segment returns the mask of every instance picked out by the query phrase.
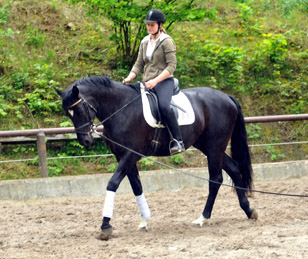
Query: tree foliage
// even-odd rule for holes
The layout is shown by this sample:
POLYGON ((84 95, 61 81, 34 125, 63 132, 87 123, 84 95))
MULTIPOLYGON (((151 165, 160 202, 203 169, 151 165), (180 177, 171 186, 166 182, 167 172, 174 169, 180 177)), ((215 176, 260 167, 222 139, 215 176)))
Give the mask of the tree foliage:
POLYGON ((197 7, 200 0, 153 0, 141 1, 127 0, 65 0, 74 3, 78 3, 82 2, 87 9, 88 7, 88 14, 96 16, 102 14, 111 21, 112 33, 110 39, 116 43, 118 56, 117 57, 118 65, 122 66, 131 66, 135 61, 138 53, 139 45, 142 39, 146 34, 146 28, 144 25, 143 21, 148 11, 154 8, 158 8, 164 12, 167 20, 165 27, 168 30, 176 21, 195 21, 204 19, 204 17, 215 18, 215 11, 207 11, 206 9, 197 7))

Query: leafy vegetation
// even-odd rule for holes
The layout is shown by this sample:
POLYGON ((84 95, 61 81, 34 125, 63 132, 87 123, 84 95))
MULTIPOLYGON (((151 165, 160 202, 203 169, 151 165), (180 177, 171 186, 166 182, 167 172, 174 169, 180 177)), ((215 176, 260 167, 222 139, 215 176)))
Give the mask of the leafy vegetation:
MULTIPOLYGON (((225 0, 189 1, 185 0, 169 1, 161 1, 65 0, 0 0, 0 130, 25 129, 43 127, 72 126, 63 114, 60 101, 53 88, 58 87, 63 89, 80 77, 94 75, 106 75, 117 81, 127 75, 136 55, 138 44, 145 32, 143 21, 148 8, 157 7, 163 9, 166 15, 168 32, 176 42, 178 63, 175 76, 179 78, 181 88, 200 86, 209 86, 226 92, 235 96, 241 103, 245 116, 299 113, 308 113, 308 40, 307 36, 308 8, 308 0, 225 0)), ((253 124, 247 126, 250 143, 270 143, 307 140, 308 123, 300 122, 273 124, 253 124)), ((76 174, 102 171, 106 172, 113 171, 115 167, 114 158, 86 158, 80 161, 74 159, 49 161, 49 169, 52 175, 76 174)), ((293 157, 297 159, 305 159, 308 152, 308 145, 301 145, 293 152, 288 148, 279 146, 262 148, 252 148, 254 161, 279 161, 293 157)), ((73 141, 66 143, 48 143, 48 157, 87 154, 99 154, 108 152, 103 144, 97 144, 88 151, 73 141)), ((0 164, 0 179, 27 177, 37 177, 37 166, 34 162, 18 163, 17 169, 11 164, 0 164)), ((2 145, 1 160, 36 157, 36 146, 31 144, 19 146, 2 145)), ((165 161, 173 165, 192 166, 200 161, 192 162, 194 155, 187 154, 165 161)), ((151 162, 141 160, 139 167, 149 169, 157 168, 151 162)))
POLYGON ((142 39, 147 34, 143 21, 145 17, 145 13, 150 9, 157 8, 163 11, 166 15, 167 20, 166 27, 168 30, 174 22, 195 21, 202 19, 209 14, 206 9, 196 6, 202 1, 198 0, 182 1, 177 0, 151 1, 153 0, 144 1, 124 0, 126 1, 103 0, 65 0, 74 3, 83 3, 85 7, 89 8, 87 13, 97 18, 102 15, 108 18, 111 22, 112 33, 111 33, 110 38, 115 44, 117 52, 118 66, 132 66, 136 59, 138 53, 139 45, 142 39))

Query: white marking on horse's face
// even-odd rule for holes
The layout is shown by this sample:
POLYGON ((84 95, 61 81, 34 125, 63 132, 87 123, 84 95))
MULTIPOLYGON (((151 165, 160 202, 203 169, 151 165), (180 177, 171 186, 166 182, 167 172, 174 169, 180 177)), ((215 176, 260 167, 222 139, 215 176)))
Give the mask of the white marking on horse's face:
POLYGON ((72 118, 74 114, 74 111, 69 109, 68 111, 71 116, 72 118))

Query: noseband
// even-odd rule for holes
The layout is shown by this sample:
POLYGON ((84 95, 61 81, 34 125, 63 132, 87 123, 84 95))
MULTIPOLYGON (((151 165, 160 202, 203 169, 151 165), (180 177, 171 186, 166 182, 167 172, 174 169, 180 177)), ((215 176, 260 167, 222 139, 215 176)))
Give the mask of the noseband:
POLYGON ((76 128, 75 127, 75 132, 79 134, 83 134, 88 135, 92 133, 93 131, 93 126, 94 126, 93 122, 95 117, 92 120, 90 114, 90 109, 92 109, 95 113, 96 116, 97 112, 97 110, 89 103, 80 95, 79 96, 80 99, 70 106, 69 105, 69 109, 71 109, 80 103, 82 103, 87 113, 88 121, 82 125, 76 128), (89 131, 87 132, 79 131, 82 129, 88 126, 91 125, 91 127, 89 131))

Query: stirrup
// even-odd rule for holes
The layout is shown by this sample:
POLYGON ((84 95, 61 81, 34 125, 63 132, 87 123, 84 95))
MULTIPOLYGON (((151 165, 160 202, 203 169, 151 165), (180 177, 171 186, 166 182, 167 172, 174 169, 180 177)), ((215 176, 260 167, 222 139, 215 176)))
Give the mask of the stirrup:
POLYGON ((169 144, 170 155, 172 155, 180 153, 185 151, 185 149, 183 141, 179 141, 176 139, 172 139, 169 144))

